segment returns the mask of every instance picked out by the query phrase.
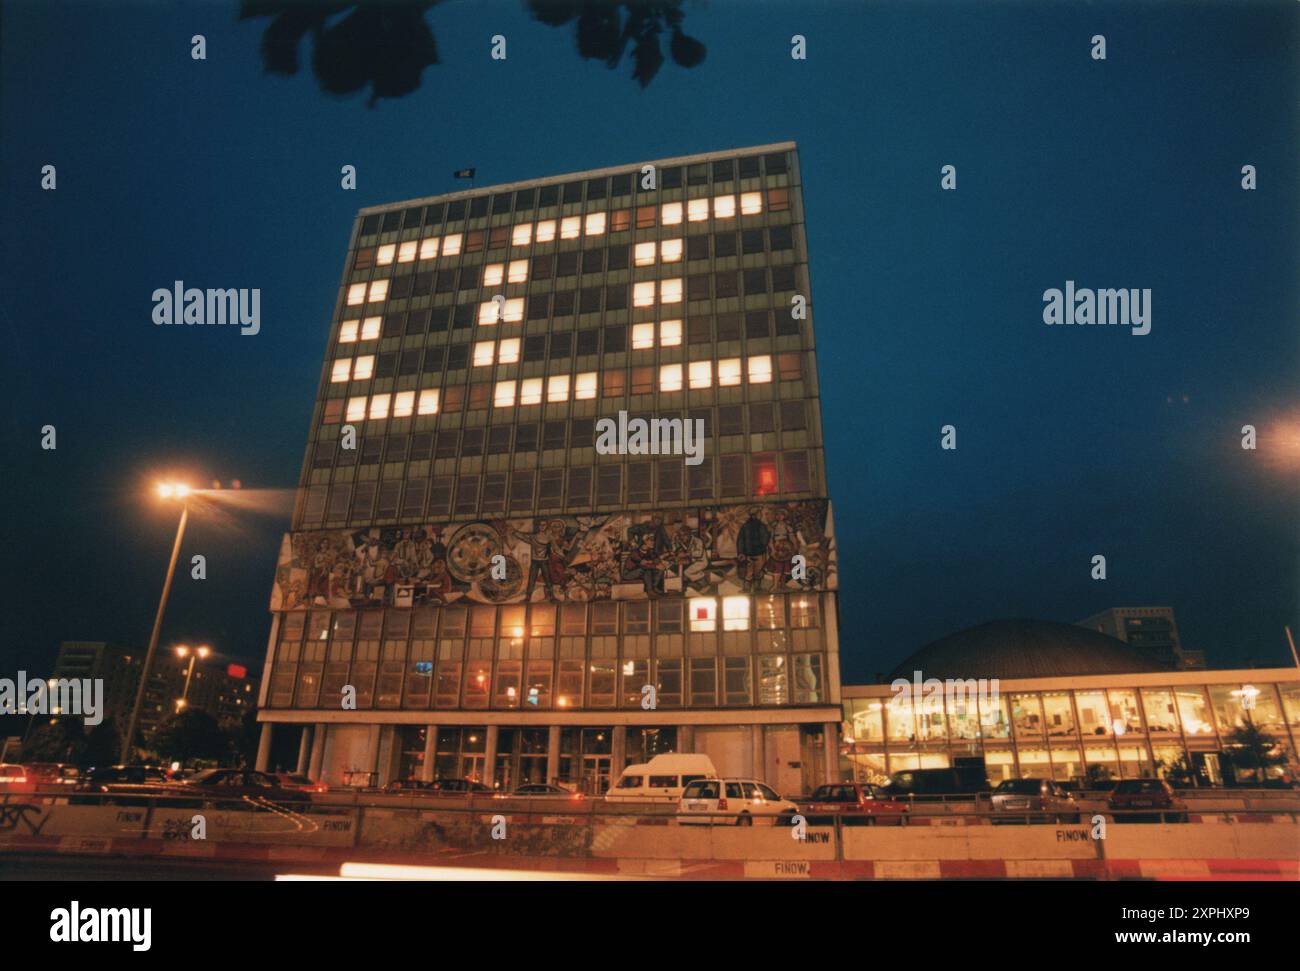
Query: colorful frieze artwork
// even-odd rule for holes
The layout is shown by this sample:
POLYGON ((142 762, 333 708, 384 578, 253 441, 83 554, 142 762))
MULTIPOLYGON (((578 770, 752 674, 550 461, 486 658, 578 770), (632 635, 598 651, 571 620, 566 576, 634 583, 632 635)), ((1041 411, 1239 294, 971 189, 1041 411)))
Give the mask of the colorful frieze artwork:
POLYGON ((460 523, 301 532, 284 535, 271 600, 271 610, 389 606, 404 607, 458 602, 499 603, 643 599, 660 597, 832 589, 836 588, 836 562, 830 506, 826 499, 638 512, 473 521, 460 523))

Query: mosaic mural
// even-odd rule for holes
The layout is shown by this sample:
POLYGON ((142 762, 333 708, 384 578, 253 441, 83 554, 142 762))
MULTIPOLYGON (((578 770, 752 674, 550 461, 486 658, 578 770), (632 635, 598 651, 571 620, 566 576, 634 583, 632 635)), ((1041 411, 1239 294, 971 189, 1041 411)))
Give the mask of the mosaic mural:
POLYGON ((391 526, 285 534, 271 598, 271 610, 443 604, 462 600, 485 603, 643 599, 679 595, 715 595, 836 588, 836 559, 829 501, 815 500, 643 512, 490 520, 441 525, 391 526), (491 562, 496 554, 504 555, 505 578, 494 578, 491 562), (806 575, 797 579, 794 556, 805 557, 806 575))

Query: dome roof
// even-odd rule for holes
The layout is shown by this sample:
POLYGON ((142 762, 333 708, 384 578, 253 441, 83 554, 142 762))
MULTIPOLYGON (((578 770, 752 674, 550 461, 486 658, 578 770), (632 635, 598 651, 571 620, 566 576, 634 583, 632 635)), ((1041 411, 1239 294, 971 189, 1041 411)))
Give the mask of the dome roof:
POLYGON ((902 678, 912 679, 917 670, 923 678, 996 678, 1001 679, 1063 677, 1151 672, 1170 669, 1162 660, 1116 639, 1093 630, 1071 624, 1025 619, 1004 619, 991 621, 941 638, 920 649, 896 667, 887 680, 902 678))

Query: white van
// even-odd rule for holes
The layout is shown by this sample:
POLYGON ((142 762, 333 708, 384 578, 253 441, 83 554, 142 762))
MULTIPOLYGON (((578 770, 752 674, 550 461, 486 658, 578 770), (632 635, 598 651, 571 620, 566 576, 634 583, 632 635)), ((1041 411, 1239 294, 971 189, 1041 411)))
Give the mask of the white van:
POLYGON ((655 802, 678 803, 686 785, 695 780, 719 778, 709 757, 701 754, 666 754, 653 757, 648 763, 628 765, 604 797, 609 802, 655 802))

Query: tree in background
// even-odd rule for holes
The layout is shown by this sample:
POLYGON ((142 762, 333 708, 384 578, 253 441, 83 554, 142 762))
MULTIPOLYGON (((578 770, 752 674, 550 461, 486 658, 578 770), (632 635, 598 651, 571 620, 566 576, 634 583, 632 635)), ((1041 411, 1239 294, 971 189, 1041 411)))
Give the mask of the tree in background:
POLYGON ((1230 757, 1232 768, 1251 774, 1257 783, 1265 780, 1269 768, 1285 765, 1289 760, 1284 746, 1280 744, 1279 740, 1249 721, 1236 727, 1225 739, 1225 747, 1230 757))
POLYGON ((81 764, 87 746, 85 733, 80 719, 69 717, 52 718, 43 724, 33 728, 22 746, 23 760, 28 763, 45 762, 81 764))
POLYGON ((256 763, 256 758, 261 736, 261 727, 257 720, 257 713, 255 709, 248 709, 234 731, 234 746, 237 763, 242 766, 253 767, 256 763))
POLYGON ((87 735, 81 763, 85 767, 90 768, 115 764, 120 754, 122 739, 121 734, 112 716, 107 716, 99 725, 92 727, 87 735))
POLYGON ((197 709, 187 709, 168 718, 154 734, 151 746, 165 762, 177 761, 183 764, 196 760, 218 761, 229 756, 230 750, 230 737, 210 714, 197 709))
MULTIPOLYGON (((371 107, 381 98, 400 98, 418 89, 424 69, 440 63, 435 36, 425 20, 425 13, 440 0, 241 0, 239 19, 269 18, 260 47, 265 72, 292 77, 300 68, 299 52, 305 37, 312 38, 311 68, 322 90, 335 95, 349 95, 369 87, 371 107)), ((690 69, 705 60, 706 46, 682 31, 682 0, 603 0, 527 0, 526 6, 533 19, 554 28, 574 23, 574 40, 580 57, 601 60, 611 69, 618 66, 630 45, 633 65, 632 76, 644 89, 665 62, 659 40, 666 31, 669 36, 669 55, 677 65, 690 69)))

